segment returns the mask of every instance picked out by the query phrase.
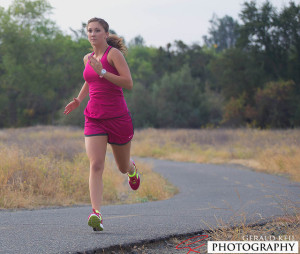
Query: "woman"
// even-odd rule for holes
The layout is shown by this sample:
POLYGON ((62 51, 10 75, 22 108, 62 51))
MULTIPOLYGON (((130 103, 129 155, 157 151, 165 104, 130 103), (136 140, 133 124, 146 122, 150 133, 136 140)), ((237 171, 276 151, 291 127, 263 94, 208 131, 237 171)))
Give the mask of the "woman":
POLYGON ((111 144, 116 163, 121 173, 127 174, 130 187, 134 190, 138 190, 140 183, 140 177, 137 171, 134 161, 130 159, 130 151, 131 143, 134 133, 132 120, 124 98, 122 88, 131 90, 133 86, 130 70, 122 53, 126 53, 126 48, 120 38, 114 35, 109 35, 109 25, 105 20, 98 18, 93 18, 88 21, 87 27, 88 39, 92 46, 94 51, 86 55, 83 60, 85 65, 83 74, 85 82, 77 98, 74 98, 65 108, 64 114, 68 114, 79 106, 83 99, 89 94, 90 99, 84 111, 85 117, 85 123, 84 130, 86 151, 90 162, 90 171, 89 182, 90 196, 93 212, 88 219, 88 225, 92 227, 95 231, 103 231, 102 215, 100 211, 102 200, 103 187, 102 174, 103 174, 107 143, 111 144))

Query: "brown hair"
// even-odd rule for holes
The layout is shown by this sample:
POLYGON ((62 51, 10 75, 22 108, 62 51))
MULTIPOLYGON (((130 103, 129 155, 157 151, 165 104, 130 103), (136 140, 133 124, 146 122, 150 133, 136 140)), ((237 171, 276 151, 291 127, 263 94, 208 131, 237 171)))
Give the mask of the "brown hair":
MULTIPOLYGON (((127 49, 123 41, 123 39, 114 34, 109 34, 107 41, 108 45, 112 46, 112 47, 116 48, 121 51, 125 56, 127 52, 127 49)), ((109 26, 107 22, 103 19, 99 18, 94 17, 96 18, 90 18, 92 19, 88 20, 87 27, 89 23, 94 22, 98 22, 104 28, 105 32, 109 32, 109 26)))

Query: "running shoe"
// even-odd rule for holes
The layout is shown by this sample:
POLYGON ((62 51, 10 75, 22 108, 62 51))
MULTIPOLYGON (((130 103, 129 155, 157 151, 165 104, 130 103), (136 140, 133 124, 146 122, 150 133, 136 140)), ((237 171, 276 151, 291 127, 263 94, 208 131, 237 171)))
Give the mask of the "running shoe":
POLYGON ((128 181, 130 186, 132 190, 137 190, 139 188, 140 184, 140 175, 138 174, 136 166, 134 161, 132 159, 133 166, 134 164, 135 171, 131 176, 128 172, 128 181))
POLYGON ((94 231, 103 231, 104 228, 102 222, 102 217, 101 213, 97 210, 93 209, 93 213, 91 214, 90 215, 88 219, 88 225, 93 228, 94 231))

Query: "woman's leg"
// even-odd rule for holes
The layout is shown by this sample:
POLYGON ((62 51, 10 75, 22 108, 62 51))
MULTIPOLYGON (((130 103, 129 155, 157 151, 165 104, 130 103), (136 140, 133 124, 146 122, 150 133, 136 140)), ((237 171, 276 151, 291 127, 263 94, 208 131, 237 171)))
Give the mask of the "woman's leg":
POLYGON ((97 136, 85 137, 85 142, 86 150, 88 157, 90 161, 90 169, 89 184, 91 204, 93 209, 100 211, 100 207, 102 202, 103 190, 103 184, 102 175, 104 170, 105 158, 107 146, 107 136, 105 135, 103 136, 97 136))
POLYGON ((130 159, 130 155, 131 141, 130 142, 124 145, 117 145, 111 144, 116 163, 121 173, 122 172, 123 174, 130 173, 128 174, 133 174, 134 172, 134 167, 133 163, 130 159))

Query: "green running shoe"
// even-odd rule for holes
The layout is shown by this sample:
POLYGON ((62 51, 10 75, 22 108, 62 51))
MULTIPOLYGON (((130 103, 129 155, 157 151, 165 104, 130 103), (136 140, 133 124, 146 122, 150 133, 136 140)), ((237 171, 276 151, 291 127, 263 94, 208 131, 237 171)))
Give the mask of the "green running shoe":
POLYGON ((103 231, 104 228, 102 222, 103 221, 101 213, 97 210, 93 209, 93 213, 91 213, 88 219, 88 225, 93 228, 94 231, 103 231))

